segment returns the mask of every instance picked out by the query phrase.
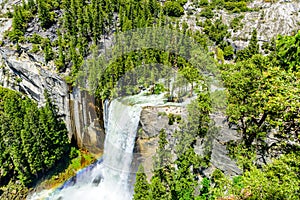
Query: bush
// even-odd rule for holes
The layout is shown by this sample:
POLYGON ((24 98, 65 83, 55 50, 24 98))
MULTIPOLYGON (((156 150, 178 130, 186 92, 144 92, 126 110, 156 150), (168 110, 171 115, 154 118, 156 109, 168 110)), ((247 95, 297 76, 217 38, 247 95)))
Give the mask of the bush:
POLYGON ((207 0, 201 0, 198 2, 198 6, 202 7, 207 6, 209 5, 209 1, 207 0))
POLYGON ((162 84, 155 84, 153 91, 153 94, 160 94, 165 91, 164 85, 162 84))
POLYGON ((225 3, 225 1, 223 0, 211 0, 211 3, 213 7, 223 8, 225 3))
POLYGON ((243 1, 239 2, 226 2, 224 6, 226 10, 237 12, 239 9, 242 13, 243 12, 249 11, 249 8, 248 8, 246 3, 243 1))
POLYGON ((228 60, 232 59, 234 54, 234 50, 232 46, 230 45, 229 45, 225 47, 224 50, 224 57, 227 61, 228 60))
POLYGON ((36 44, 41 44, 41 43, 43 39, 43 37, 35 33, 29 38, 28 37, 28 41, 31 43, 36 44))
POLYGON ((186 4, 187 2, 187 0, 177 0, 178 3, 182 6, 186 4))
POLYGON ((214 14, 212 10, 209 8, 205 8, 201 11, 200 15, 201 17, 205 17, 209 19, 212 18, 213 18, 214 14))
POLYGON ((239 29, 237 28, 241 28, 243 27, 243 23, 242 25, 241 21, 244 17, 242 14, 241 16, 234 18, 230 23, 230 28, 233 29, 234 33, 235 32, 239 29))
POLYGON ((184 14, 184 10, 182 6, 177 2, 168 1, 164 4, 164 8, 163 8, 166 15, 175 17, 179 17, 184 14))
POLYGON ((237 8, 234 8, 232 12, 235 13, 240 13, 242 11, 240 9, 236 7, 237 8))
POLYGON ((35 44, 33 44, 31 51, 32 53, 36 53, 40 51, 40 49, 39 45, 35 44))

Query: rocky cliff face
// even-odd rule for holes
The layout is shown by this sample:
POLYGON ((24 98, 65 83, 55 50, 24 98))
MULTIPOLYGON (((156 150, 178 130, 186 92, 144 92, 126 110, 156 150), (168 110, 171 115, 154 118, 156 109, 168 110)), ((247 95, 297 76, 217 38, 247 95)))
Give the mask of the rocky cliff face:
MULTIPOLYGON (((300 9, 300 1, 281 0, 274 3, 267 3, 261 0, 257 0, 252 2, 249 6, 251 8, 259 8, 259 11, 245 13, 244 18, 241 22, 244 27, 234 33, 231 29, 231 37, 234 43, 238 48, 242 48, 247 45, 251 37, 251 33, 253 29, 257 29, 258 35, 258 40, 261 42, 268 42, 279 34, 284 35, 289 35, 293 34, 300 29, 300 19, 299 15, 300 9)), ((222 15, 223 19, 229 23, 234 17, 231 13, 231 15, 224 13, 222 15)))
POLYGON ((38 56, 27 53, 23 50, 19 51, 9 50, 4 48, 0 48, 0 85, 4 87, 19 91, 27 95, 31 98, 37 101, 40 106, 41 106, 45 103, 44 92, 46 89, 50 96, 57 106, 59 113, 63 118, 66 123, 70 139, 74 138, 79 147, 83 147, 96 154, 100 153, 103 149, 104 139, 104 134, 103 125, 97 116, 102 115, 102 109, 98 109, 93 98, 85 92, 82 92, 76 88, 69 92, 69 87, 61 77, 40 62, 38 60, 38 56))
MULTIPOLYGON (((223 22, 229 26, 231 21, 241 15, 245 16, 241 21, 241 27, 236 31, 229 28, 231 35, 228 39, 231 43, 237 50, 242 49, 247 46, 250 39, 253 29, 257 29, 259 43, 271 41, 270 40, 280 34, 283 35, 291 35, 296 31, 300 29, 300 19, 299 15, 300 7, 300 2, 293 0, 283 0, 266 2, 265 0, 255 0, 249 3, 248 7, 254 9, 254 11, 242 13, 232 13, 228 11, 224 10, 214 10, 215 17, 222 17, 223 22)), ((200 8, 195 8, 191 1, 187 1, 189 2, 185 6, 186 14, 182 17, 182 21, 186 21, 188 23, 192 30, 202 30, 202 27, 198 26, 196 22, 201 21, 203 22, 207 19, 203 17, 198 17, 202 9, 200 8), (192 15, 188 15, 188 11, 192 11, 192 15)))
MULTIPOLYGON (((187 113, 185 107, 169 106, 163 106, 161 107, 146 107, 141 111, 140 126, 136 143, 135 155, 136 165, 143 164, 143 165, 150 181, 152 174, 152 167, 153 163, 152 159, 158 147, 159 133, 161 129, 165 129, 166 131, 170 149, 174 150, 175 140, 172 136, 175 130, 179 130, 179 123, 169 124, 168 114, 181 115, 184 119, 187 113)), ((195 152, 199 155, 203 156, 207 148, 209 148, 211 153, 211 166, 202 172, 206 176, 210 176, 213 170, 217 168, 221 170, 227 175, 233 176, 242 173, 235 162, 228 156, 228 152, 226 148, 226 143, 240 139, 239 134, 233 129, 229 128, 228 124, 224 115, 220 114, 211 114, 211 119, 215 122, 214 130, 210 131, 209 132, 207 137, 203 139, 199 139, 195 147, 195 152)), ((174 158, 175 160, 175 153, 173 153, 174 158)))

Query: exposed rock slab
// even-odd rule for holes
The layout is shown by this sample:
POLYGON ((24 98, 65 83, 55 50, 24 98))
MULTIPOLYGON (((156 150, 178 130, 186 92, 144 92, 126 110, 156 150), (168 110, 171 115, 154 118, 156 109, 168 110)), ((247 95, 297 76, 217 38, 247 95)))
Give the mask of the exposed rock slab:
MULTIPOLYGON (((161 129, 165 129, 167 134, 167 138, 174 157, 175 158, 174 148, 175 144, 175 141, 172 135, 175 131, 179 129, 179 124, 170 125, 168 124, 169 120, 167 115, 171 113, 184 116, 188 113, 184 107, 178 107, 166 106, 164 107, 147 107, 142 110, 140 120, 140 127, 136 144, 135 153, 135 163, 134 164, 136 168, 142 163, 149 178, 150 179, 152 175, 153 157, 158 146, 158 136, 161 129)), ((207 169, 203 172, 206 176, 210 176, 214 169, 219 169, 229 176, 234 176, 242 173, 234 161, 228 156, 228 152, 225 145, 230 141, 235 141, 240 139, 240 137, 236 130, 229 128, 228 123, 225 116, 221 114, 212 114, 211 117, 215 123, 215 127, 214 131, 210 131, 206 138, 198 140, 195 146, 195 152, 200 155, 204 155, 206 151, 207 146, 209 146, 211 153, 211 162, 212 166, 207 169)))
POLYGON ((55 72, 48 69, 48 67, 37 61, 34 56, 28 54, 24 51, 18 52, 11 50, 0 48, 0 85, 23 93, 38 102, 39 106, 41 106, 45 103, 44 92, 46 90, 58 108, 59 113, 63 118, 66 123, 69 134, 69 139, 74 138, 79 146, 87 149, 93 153, 98 154, 103 150, 104 138, 105 136, 103 126, 98 116, 102 114, 102 110, 97 107, 93 98, 85 92, 82 92, 75 87, 71 93, 69 91, 69 87, 63 79, 55 72))

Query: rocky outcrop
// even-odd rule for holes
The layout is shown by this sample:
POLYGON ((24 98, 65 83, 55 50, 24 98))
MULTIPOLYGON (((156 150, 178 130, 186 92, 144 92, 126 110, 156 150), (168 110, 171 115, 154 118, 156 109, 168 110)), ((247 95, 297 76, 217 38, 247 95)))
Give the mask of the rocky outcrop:
MULTIPOLYGON (((275 3, 267 3, 261 0, 257 1, 253 1, 249 6, 251 8, 258 8, 259 11, 252 12, 248 12, 244 14, 244 19, 240 22, 243 24, 243 28, 235 32, 231 31, 231 37, 235 45, 241 48, 247 45, 251 37, 251 33, 253 29, 257 29, 258 37, 259 42, 269 42, 273 38, 280 34, 281 35, 290 35, 295 33, 300 27, 300 20, 299 16, 300 6, 300 2, 297 1, 291 2, 284 0, 279 1, 275 3)), ((233 19, 234 15, 229 16, 229 14, 224 14, 222 19, 233 19)))
MULTIPOLYGON (((266 2, 265 0, 255 0, 248 4, 249 9, 250 7, 253 11, 237 13, 233 13, 224 9, 220 10, 214 10, 215 18, 222 17, 223 23, 227 24, 229 27, 229 31, 231 35, 228 40, 236 50, 240 50, 247 46, 250 40, 253 29, 257 29, 258 40, 261 45, 263 42, 267 42, 278 35, 291 35, 296 31, 300 29, 300 19, 299 15, 300 7, 300 2, 291 0, 283 0, 266 2), (232 20, 240 15, 244 16, 241 22, 242 27, 235 31, 232 28, 231 30, 229 25, 232 20)), ((193 1, 189 1, 185 6, 186 14, 182 17, 181 21, 186 21, 189 25, 192 30, 202 30, 204 29, 196 24, 200 21, 204 22, 207 19, 204 17, 198 17, 202 9, 203 8, 196 8, 191 2, 193 1), (188 11, 190 11, 194 14, 190 15, 188 11)))
MULTIPOLYGON (((174 153, 175 140, 173 136, 173 133, 180 128, 179 123, 169 124, 168 114, 179 115, 185 118, 187 112, 184 106, 181 107, 177 106, 164 106, 160 107, 147 107, 142 110, 140 120, 140 127, 138 133, 137 142, 135 152, 135 165, 143 164, 149 180, 152 175, 153 155, 154 157, 158 144, 158 136, 161 129, 165 129, 167 134, 167 138, 169 142, 169 148, 171 148, 175 160, 175 151, 174 153)), ((219 169, 229 176, 234 176, 242 173, 234 161, 228 156, 228 152, 225 145, 230 141, 235 141, 240 139, 240 137, 236 130, 229 128, 225 115, 219 114, 212 114, 211 117, 214 122, 214 125, 208 133, 206 138, 198 139, 194 149, 196 153, 203 156, 208 150, 211 154, 211 166, 203 171, 204 175, 209 177, 214 170, 215 169, 219 169)))
POLYGON ((178 106, 160 106, 154 107, 148 106, 150 107, 144 107, 141 113, 140 120, 140 124, 138 130, 136 144, 134 152, 134 160, 135 162, 133 167, 137 169, 140 164, 144 164, 143 165, 149 181, 152 175, 153 157, 155 155, 158 144, 159 139, 158 137, 161 130, 164 129, 166 132, 167 136, 170 146, 169 148, 174 150, 173 146, 175 142, 172 135, 175 131, 179 129, 179 122, 175 122, 170 125, 169 123, 169 119, 168 115, 171 114, 181 116, 186 112, 184 107, 178 106))
POLYGON ((45 89, 49 93, 52 100, 54 101, 58 108, 59 113, 63 118, 66 123, 70 139, 74 138, 79 147, 83 147, 96 154, 101 152, 103 150, 104 138, 104 131, 98 116, 102 114, 102 110, 98 109, 93 98, 85 92, 82 92, 75 88, 70 94, 69 87, 64 80, 48 67, 37 61, 37 55, 32 55, 23 50, 19 52, 2 48, 0 48, 0 85, 4 87, 19 91, 38 102, 39 106, 41 106, 45 103, 44 94, 45 89))
POLYGON ((66 120, 67 124, 70 124, 69 130, 73 133, 75 141, 76 141, 79 147, 83 147, 87 149, 91 152, 95 154, 99 154, 103 152, 104 148, 104 142, 105 136, 103 120, 103 111, 101 103, 96 104, 94 97, 87 92, 81 91, 77 88, 73 88, 72 92, 69 96, 69 109, 70 117, 66 120))
POLYGON ((235 161, 230 158, 228 154, 229 153, 226 147, 227 143, 231 141, 236 141, 241 139, 240 135, 239 135, 235 129, 229 127, 225 116, 221 113, 215 113, 210 115, 211 119, 213 120, 213 124, 208 132, 206 138, 202 139, 198 139, 195 147, 195 151, 198 155, 202 155, 207 153, 208 150, 211 154, 210 158, 211 156, 210 163, 211 161, 211 166, 203 171, 204 175, 209 177, 215 168, 219 169, 229 176, 233 176, 238 175, 242 173, 241 169, 239 169, 235 161))

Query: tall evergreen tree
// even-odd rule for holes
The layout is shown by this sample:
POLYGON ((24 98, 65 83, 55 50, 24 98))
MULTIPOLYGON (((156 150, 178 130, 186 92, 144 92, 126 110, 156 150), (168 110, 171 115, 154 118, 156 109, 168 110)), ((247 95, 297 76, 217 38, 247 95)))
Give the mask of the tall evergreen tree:
POLYGON ((150 187, 148 182, 147 179, 146 175, 144 171, 144 167, 141 165, 140 164, 138 171, 136 175, 136 182, 134 186, 134 191, 133 200, 149 200, 149 193, 150 187))

